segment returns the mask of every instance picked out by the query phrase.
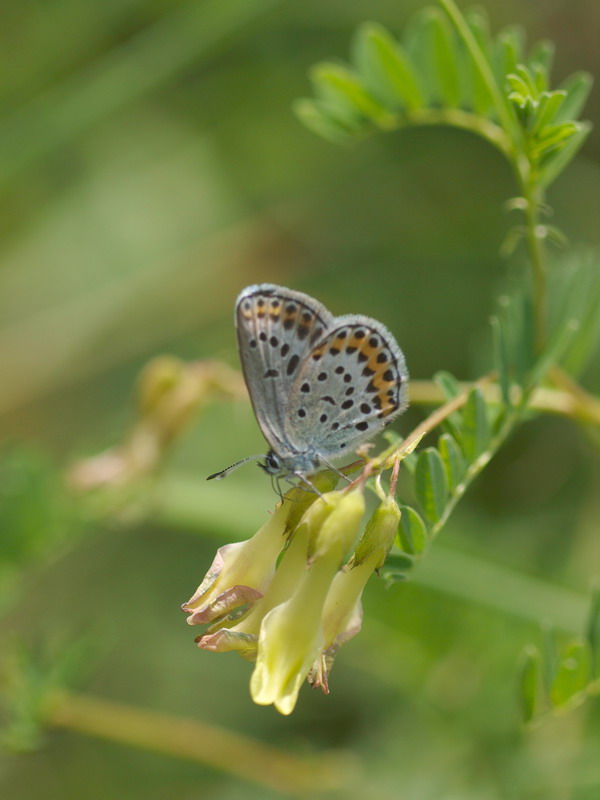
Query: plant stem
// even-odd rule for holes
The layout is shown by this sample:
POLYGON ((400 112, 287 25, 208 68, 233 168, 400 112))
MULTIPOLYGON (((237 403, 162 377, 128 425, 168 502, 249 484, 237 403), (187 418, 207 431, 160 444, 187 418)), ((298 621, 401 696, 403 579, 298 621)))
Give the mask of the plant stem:
POLYGON ((523 195, 526 203, 524 212, 527 242, 531 264, 535 335, 535 346, 538 354, 543 351, 546 339, 547 309, 547 270, 545 260, 545 251, 543 238, 540 234, 539 208, 540 204, 539 190, 535 186, 530 174, 523 182, 523 195))
MULTIPOLYGON (((552 368, 550 375, 557 385, 561 385, 561 389, 538 388, 533 391, 527 407, 536 411, 564 416, 578 422, 595 425, 600 428, 600 399, 584 390, 559 368, 552 368)), ((413 380, 410 385, 410 405, 436 405, 443 402, 445 398, 442 391, 435 382, 426 380, 413 380)), ((496 402, 500 405, 503 399, 496 384, 482 386, 482 391, 487 402, 496 402)), ((512 387, 511 398, 515 406, 521 402, 521 398, 516 387, 512 387)), ((462 384, 465 388, 471 384, 462 384)))
POLYGON ((297 756, 238 733, 203 722, 176 717, 67 691, 60 690, 49 696, 45 713, 45 723, 51 726, 65 728, 172 756, 206 764, 288 796, 299 796, 344 788, 350 779, 347 761, 343 756, 327 755, 310 758, 297 756))
POLYGON ((387 469, 393 466, 395 460, 404 456, 412 451, 422 438, 433 430, 452 414, 465 404, 471 391, 475 386, 484 387, 494 379, 494 375, 490 373, 472 384, 468 384, 463 392, 435 410, 403 439, 400 445, 393 445, 371 462, 373 469, 387 469))
POLYGON ((504 130, 497 124, 486 118, 471 112, 462 109, 444 108, 440 109, 432 108, 422 108, 408 111, 405 114, 403 127, 447 125, 471 132, 482 137, 495 147, 511 162, 513 155, 513 145, 511 140, 504 130))

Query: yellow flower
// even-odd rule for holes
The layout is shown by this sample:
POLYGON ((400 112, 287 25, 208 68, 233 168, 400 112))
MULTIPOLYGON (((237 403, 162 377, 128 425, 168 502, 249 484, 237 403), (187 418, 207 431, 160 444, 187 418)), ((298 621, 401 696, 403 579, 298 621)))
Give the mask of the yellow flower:
POLYGON ((326 599, 323 611, 323 622, 324 642, 323 649, 313 665, 308 676, 309 682, 314 686, 320 686, 327 695, 329 691, 328 678, 336 654, 341 646, 360 631, 362 620, 361 596, 365 586, 372 573, 383 565, 396 536, 400 517, 400 511, 394 498, 390 496, 383 500, 367 524, 365 532, 358 545, 351 563, 346 568, 335 575, 326 599))
POLYGON ((284 536, 290 501, 283 501, 272 516, 257 532, 253 537, 243 542, 229 544, 219 548, 212 565, 201 584, 189 601, 182 605, 182 609, 189 613, 188 623, 192 625, 209 622, 222 617, 243 606, 251 605, 264 594, 274 575, 277 558, 285 543, 284 536))
POLYGON ((334 576, 342 565, 348 551, 352 551, 357 538, 361 519, 364 512, 364 500, 362 489, 355 489, 347 493, 339 492, 323 497, 319 503, 333 502, 334 507, 326 516, 319 530, 315 533, 303 518, 297 533, 303 529, 309 544, 310 567, 306 571, 289 599, 273 607, 263 618, 258 639, 257 661, 250 685, 253 700, 260 705, 273 704, 282 714, 289 714, 294 709, 300 687, 323 648, 325 643, 322 619, 324 604, 334 576))
POLYGON ((236 650, 244 659, 256 662, 249 686, 253 700, 260 705, 274 704, 281 714, 290 714, 294 708, 304 679, 328 692, 328 677, 338 648, 360 630, 362 618, 361 598, 364 587, 371 574, 382 566, 396 535, 400 516, 398 505, 392 496, 385 498, 373 514, 358 542, 365 505, 362 485, 348 490, 330 491, 318 496, 295 489, 290 495, 295 502, 281 504, 273 516, 249 541, 221 548, 209 574, 194 596, 184 607, 190 614, 190 623, 209 622, 209 627, 196 640, 200 648, 216 652, 236 650), (283 547, 283 554, 276 569, 277 556, 283 547))

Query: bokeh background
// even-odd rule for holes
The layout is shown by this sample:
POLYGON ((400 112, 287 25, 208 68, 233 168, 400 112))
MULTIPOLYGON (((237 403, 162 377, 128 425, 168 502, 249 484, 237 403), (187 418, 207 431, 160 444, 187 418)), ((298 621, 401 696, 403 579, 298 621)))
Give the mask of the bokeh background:
MULTIPOLYGON (((523 267, 519 252, 507 266, 498 251, 512 221, 501 205, 515 193, 509 168, 492 148, 469 134, 446 129, 418 129, 377 136, 351 149, 333 147, 304 129, 290 110, 295 98, 309 93, 307 70, 314 61, 347 55, 354 28, 367 18, 380 21, 396 34, 423 2, 382 0, 187 0, 60 0, 52 3, 6 0, 0 36, 0 428, 3 442, 0 496, 0 552, 4 553, 2 648, 14 637, 51 651, 86 634, 94 643, 78 687, 93 696, 218 725, 297 754, 345 754, 358 776, 344 795, 420 798, 590 800, 600 796, 600 728, 593 704, 526 734, 520 730, 515 688, 519 655, 525 643, 539 639, 538 621, 568 625, 585 607, 586 592, 600 565, 600 472, 596 451, 573 423, 541 417, 523 426, 476 484, 411 583, 386 588, 374 579, 366 594, 364 631, 338 657, 329 698, 305 688, 291 718, 252 705, 248 692, 249 666, 235 655, 198 652, 179 608, 203 576, 216 546, 254 533, 274 501, 268 481, 252 465, 221 484, 205 484, 204 476, 264 447, 250 409, 243 401, 211 403, 194 419, 164 465, 155 514, 82 522, 63 478, 70 463, 120 441, 135 418, 132 399, 137 374, 148 360, 164 352, 186 359, 217 358, 237 367, 232 314, 235 295, 247 284, 270 280, 311 293, 336 313, 359 312, 379 318, 395 332, 416 379, 446 368, 463 379, 478 375, 486 352, 488 317, 507 273, 523 267)), ((11 800, 135 798, 150 800, 265 798, 286 796, 206 764, 172 758, 74 732, 51 730, 40 749, 26 755, 0 755, 0 793, 11 800)), ((514 21, 523 25, 531 42, 546 37, 556 42, 555 82, 581 68, 600 75, 600 7, 595 0, 484 0, 494 31, 514 21)), ((548 197, 578 259, 600 246, 600 142, 597 129, 548 197)), ((600 391, 597 358, 583 378, 588 389, 600 391)), ((405 433, 423 410, 413 409, 394 426, 405 433)), ((599 102, 595 93, 583 116, 598 124, 599 102)))

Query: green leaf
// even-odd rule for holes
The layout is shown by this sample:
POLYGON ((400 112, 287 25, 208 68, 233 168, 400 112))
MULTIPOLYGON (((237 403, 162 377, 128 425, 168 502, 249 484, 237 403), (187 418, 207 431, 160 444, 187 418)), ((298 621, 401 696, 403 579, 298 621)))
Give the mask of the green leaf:
POLYGON ((314 100, 310 98, 300 98, 293 105, 294 112, 299 120, 311 131, 336 144, 344 144, 352 140, 360 127, 360 123, 349 124, 341 119, 336 119, 336 114, 339 114, 339 109, 324 101, 314 100))
POLYGON ((459 107, 460 93, 457 59, 458 58, 453 39, 453 32, 444 16, 436 9, 431 9, 427 21, 427 27, 429 50, 429 55, 433 69, 433 76, 437 86, 436 94, 441 103, 451 108, 459 107))
POLYGON ((472 464, 485 450, 490 438, 490 428, 485 400, 480 389, 476 386, 470 393, 466 404, 463 410, 463 424, 462 429, 463 435, 462 446, 467 460, 472 464))
POLYGON ((464 13, 464 18, 470 30, 482 53, 489 63, 492 64, 494 46, 490 31, 490 27, 488 15, 482 6, 477 8, 467 8, 464 13))
POLYGON ((544 128, 552 123, 566 97, 566 93, 562 91, 555 91, 553 92, 544 92, 541 94, 532 129, 532 133, 536 134, 544 128))
POLYGON ((532 368, 528 380, 529 388, 539 384, 545 375, 547 371, 553 364, 558 363, 560 359, 564 354, 579 328, 579 323, 575 320, 567 320, 553 333, 545 350, 540 356, 532 368))
POLYGON ((387 583, 392 583, 398 581, 402 581, 407 579, 414 565, 414 560, 408 553, 397 553, 392 550, 388 556, 383 566, 378 572, 379 576, 384 579, 387 583))
POLYGON ((539 183, 541 187, 546 188, 556 179, 578 152, 590 132, 592 127, 590 123, 578 123, 578 130, 571 137, 559 150, 552 151, 543 158, 538 166, 539 172, 539 183))
POLYGON ((592 597, 587 625, 586 637, 590 647, 592 667, 591 665, 592 678, 596 678, 600 677, 600 586, 596 586, 592 592, 592 597))
POLYGON ((546 71, 540 64, 534 63, 529 69, 532 75, 538 94, 545 91, 549 88, 549 79, 546 71))
POLYGON ((413 555, 420 555, 426 549, 428 541, 428 536, 426 526, 421 517, 416 510, 409 506, 405 505, 400 505, 401 516, 398 531, 399 545, 403 551, 413 555))
POLYGON ((518 64, 515 68, 516 73, 526 84, 529 90, 529 94, 536 100, 539 94, 538 87, 535 77, 525 65, 526 64, 518 64))
POLYGON ((524 103, 531 95, 531 91, 528 82, 519 75, 515 73, 509 73, 506 77, 507 84, 518 97, 522 97, 524 103))
POLYGON ((462 480, 466 471, 466 464, 461 450, 453 436, 445 432, 439 439, 438 444, 439 451, 445 468, 449 487, 452 492, 462 480))
MULTIPOLYGON (((460 384, 456 378, 450 373, 446 371, 438 371, 433 378, 434 382, 438 385, 447 401, 450 401, 459 395, 462 391, 460 384)), ((461 429, 461 414, 457 411, 449 415, 442 424, 443 429, 450 433, 454 438, 459 444, 462 438, 461 429)))
POLYGON ((541 691, 542 687, 541 674, 541 657, 537 648, 529 644, 525 649, 523 653, 519 684, 519 691, 522 714, 524 722, 528 722, 532 720, 539 711, 541 703, 541 691))
MULTIPOLYGON (((473 109, 477 114, 488 115, 495 105, 493 96, 485 76, 482 74, 481 65, 473 56, 473 50, 466 41, 466 49, 468 54, 472 87, 472 95, 473 109)), ((465 14, 465 19, 476 43, 479 47, 482 55, 490 63, 490 74, 492 74, 492 44, 489 32, 489 25, 487 19, 480 10, 469 9, 465 14)))
POLYGON ((534 361, 534 319, 532 302, 529 293, 524 291, 517 291, 512 295, 499 297, 499 316, 507 343, 508 354, 508 360, 514 374, 514 378, 520 385, 524 384, 527 375, 534 361))
POLYGON ((441 456, 435 448, 429 447, 419 454, 415 472, 415 489, 416 495, 426 518, 432 524, 438 521, 445 509, 449 493, 447 476, 441 456))
POLYGON ((550 626, 544 625, 542 629, 542 680, 546 694, 549 694, 555 676, 558 659, 556 636, 555 630, 550 626))
POLYGON ((528 65, 532 68, 536 64, 542 67, 548 76, 551 71, 555 50, 553 42, 549 40, 541 40, 535 44, 531 51, 527 60, 528 65))
POLYGON ((382 127, 388 127, 391 121, 389 111, 368 93, 356 75, 349 69, 343 65, 331 62, 322 62, 312 67, 310 75, 315 87, 315 91, 322 99, 349 111, 353 111, 356 116, 370 119, 382 127))
POLYGON ((429 24, 431 8, 426 8, 412 15, 404 29, 402 37, 403 44, 409 61, 413 64, 419 79, 425 106, 429 106, 436 101, 436 94, 437 88, 433 68, 430 49, 429 24))
POLYGON ((501 321, 498 317, 494 316, 490 320, 493 335, 494 355, 494 361, 498 376, 503 402, 506 406, 511 407, 509 368, 510 370, 507 340, 501 321))
POLYGON ((593 80, 589 73, 583 72, 578 72, 573 74, 560 85, 559 89, 565 91, 567 96, 556 118, 556 122, 561 122, 569 120, 577 120, 581 113, 585 105, 593 84, 593 80))
POLYGON ((496 39, 495 54, 494 59, 496 75, 500 86, 504 86, 508 75, 515 72, 517 64, 522 60, 518 38, 514 28, 506 28, 499 33, 496 39))
POLYGON ((556 300, 552 309, 551 328, 554 329, 564 323, 564 319, 578 319, 580 328, 569 346, 568 353, 561 362, 571 375, 579 375, 588 361, 597 356, 600 339, 600 316, 597 311, 600 306, 600 272, 596 255, 591 253, 586 257, 580 253, 575 256, 573 260, 562 265, 560 271, 553 271, 550 296, 556 300))
POLYGON ((590 651, 588 643, 573 641, 567 645, 560 657, 550 692, 550 698, 553 705, 559 706, 569 701, 572 697, 586 688, 590 674, 590 651))
POLYGON ((434 381, 442 391, 447 400, 451 400, 458 396, 462 391, 459 381, 450 372, 443 370, 436 372, 433 378, 434 381))
POLYGON ((405 51, 384 27, 375 23, 370 22, 364 24, 359 28, 354 47, 354 61, 365 85, 377 99, 392 109, 402 109, 415 110, 423 107, 425 100, 419 77, 405 51))
POLYGON ((527 92, 533 99, 537 99, 539 92, 534 77, 528 68, 524 64, 518 63, 515 69, 516 76, 520 78, 523 83, 527 88, 527 92))
POLYGON ((567 122, 558 124, 548 125, 541 131, 536 143, 532 149, 534 156, 538 157, 545 152, 558 147, 578 131, 578 124, 573 122, 567 122))

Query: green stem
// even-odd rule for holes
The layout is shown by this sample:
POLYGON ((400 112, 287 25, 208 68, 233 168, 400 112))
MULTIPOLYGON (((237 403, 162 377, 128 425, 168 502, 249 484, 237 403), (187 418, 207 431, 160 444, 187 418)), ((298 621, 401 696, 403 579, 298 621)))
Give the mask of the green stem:
POLYGON ((539 220, 540 192, 530 175, 523 182, 523 196, 526 202, 524 213, 525 217, 526 236, 532 271, 532 285, 535 332, 535 345, 538 353, 542 353, 546 341, 547 309, 547 270, 545 259, 544 239, 540 234, 541 225, 539 220))
POLYGON ((94 697, 60 690, 48 697, 44 717, 45 723, 53 727, 64 728, 170 756, 202 763, 253 782, 286 796, 305 796, 341 788, 347 785, 349 777, 343 757, 326 754, 312 757, 298 756, 241 734, 207 723, 142 709, 94 697))
POLYGON ((476 386, 483 388, 493 380, 494 375, 487 375, 472 384, 468 384, 463 392, 435 410, 403 439, 400 445, 393 445, 371 461, 371 471, 387 469, 393 467, 395 460, 403 457, 412 451, 422 438, 436 428, 453 413, 465 405, 472 389, 476 386))
POLYGON ((437 125, 446 125, 475 133, 485 139, 495 147, 512 163, 514 161, 512 141, 505 131, 493 121, 474 113, 462 109, 450 108, 420 108, 407 111, 402 122, 398 127, 407 127, 437 125))
MULTIPOLYGON (((600 399, 584 390, 560 369, 554 367, 549 374, 559 388, 554 389, 544 388, 534 388, 528 403, 528 408, 543 413, 548 413, 566 417, 581 423, 594 425, 600 429, 600 399)), ((435 406, 444 402, 445 398, 443 392, 435 382, 427 380, 413 380, 410 385, 410 405, 430 405, 435 406)), ((496 384, 481 387, 487 402, 501 404, 502 398, 499 388, 496 384)), ((522 397, 518 387, 511 387, 511 399, 515 407, 521 403, 522 397)), ((460 384, 463 389, 471 388, 471 384, 460 384)))

